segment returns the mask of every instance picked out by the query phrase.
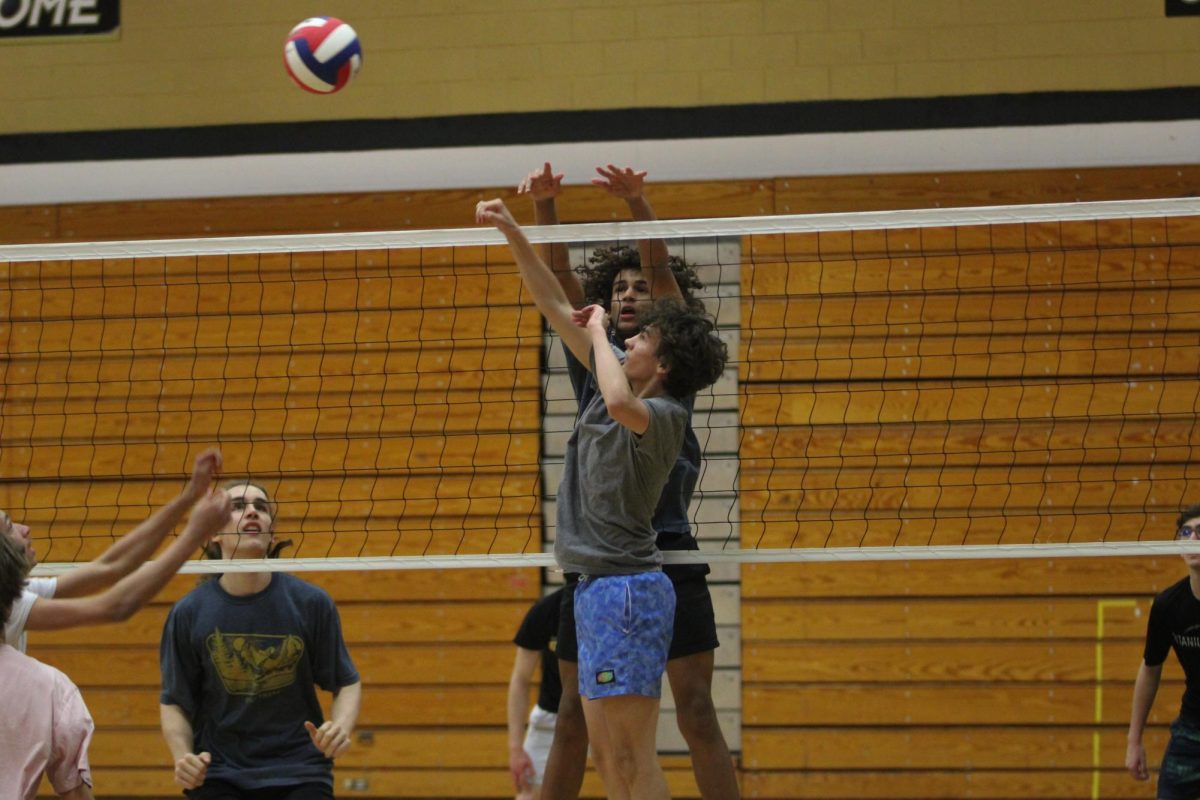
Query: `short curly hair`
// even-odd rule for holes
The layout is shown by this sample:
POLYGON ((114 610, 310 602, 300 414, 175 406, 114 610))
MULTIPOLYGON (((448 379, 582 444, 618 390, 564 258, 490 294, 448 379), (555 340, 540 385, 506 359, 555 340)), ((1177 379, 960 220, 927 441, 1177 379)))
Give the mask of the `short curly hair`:
POLYGON ((1194 504, 1182 510, 1176 521, 1176 530, 1183 526, 1188 520, 1200 517, 1200 504, 1194 504))
POLYGON ((714 321, 707 315, 688 308, 668 297, 657 301, 639 317, 639 323, 643 330, 652 329, 658 334, 657 358, 667 369, 664 385, 665 392, 678 399, 685 398, 715 383, 723 373, 728 356, 726 344, 717 335, 714 321))
MULTIPOLYGON (((12 608, 24 589, 27 577, 31 567, 22 548, 9 536, 0 534, 0 620, 7 620, 12 608)), ((0 642, 3 642, 3 632, 0 628, 0 642)))
MULTIPOLYGON (((607 308, 611 301, 614 281, 620 272, 627 269, 643 270, 638 249, 627 245, 596 248, 585 265, 575 268, 580 277, 586 304, 597 304, 607 308)), ((704 285, 693 266, 677 256, 669 256, 668 265, 674 274, 687 307, 694 311, 703 312, 705 308, 703 301, 695 296, 695 291, 703 289, 704 285)))

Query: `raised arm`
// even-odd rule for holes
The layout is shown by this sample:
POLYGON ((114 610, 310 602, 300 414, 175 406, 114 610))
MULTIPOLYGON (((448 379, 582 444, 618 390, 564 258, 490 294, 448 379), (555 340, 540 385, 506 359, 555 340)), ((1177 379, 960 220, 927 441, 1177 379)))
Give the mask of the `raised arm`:
POLYGON ((1143 661, 1139 668, 1134 687, 1130 723, 1127 739, 1126 768, 1135 779, 1146 782, 1150 777, 1143 740, 1144 729, 1159 686, 1162 670, 1162 664, 1151 667, 1143 661))
MULTIPOLYGON (((518 194, 529 194, 534 201, 535 225, 556 225, 559 221, 556 204, 556 199, 561 190, 562 173, 554 173, 549 162, 545 162, 543 170, 532 170, 518 186, 518 194)), ((576 273, 572 270, 569 259, 569 249, 566 243, 539 244, 538 249, 542 258, 550 267, 572 306, 581 307, 585 301, 582 286, 576 273)))
MULTIPOLYGON (((600 177, 592 179, 592 184, 603 188, 611 195, 625 201, 634 221, 653 221, 657 217, 644 192, 644 182, 647 172, 634 170, 628 167, 622 168, 610 164, 596 169, 600 177)), ((668 297, 682 299, 682 293, 673 272, 669 267, 669 253, 664 239, 644 239, 639 241, 639 256, 643 272, 650 285, 650 292, 653 299, 668 297)))
POLYGON ((518 224, 500 198, 478 203, 476 210, 476 221, 481 224, 492 224, 505 235, 521 274, 525 286, 540 311, 554 330, 582 363, 588 364, 591 342, 586 332, 572 322, 572 314, 575 310, 551 269, 540 259, 518 224))
POLYGON ((30 609, 26 627, 30 630, 48 630, 126 620, 162 589, 183 563, 224 526, 232 512, 231 498, 223 491, 218 491, 198 503, 182 534, 156 559, 149 561, 102 593, 74 599, 39 598, 30 609))
POLYGON ((191 478, 181 493, 112 545, 98 558, 59 577, 55 591, 55 599, 79 597, 109 586, 131 573, 149 558, 197 500, 205 494, 221 467, 221 455, 218 449, 207 449, 196 457, 191 478))
POLYGON ((608 343, 609 318, 601 305, 591 305, 574 313, 574 321, 586 330, 595 354, 595 365, 594 374, 609 414, 616 421, 640 436, 649 428, 650 413, 649 408, 643 400, 634 393, 624 369, 608 343))

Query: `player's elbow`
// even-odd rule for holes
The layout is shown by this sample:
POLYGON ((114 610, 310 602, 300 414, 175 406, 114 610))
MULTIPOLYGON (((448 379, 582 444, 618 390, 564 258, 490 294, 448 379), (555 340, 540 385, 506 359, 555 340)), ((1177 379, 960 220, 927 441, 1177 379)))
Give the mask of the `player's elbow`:
POLYGON ((98 617, 98 622, 110 622, 117 623, 126 621, 135 614, 141 605, 136 599, 124 593, 119 593, 114 589, 105 593, 99 598, 100 602, 98 617))
POLYGON ((649 419, 644 408, 637 398, 631 395, 627 397, 615 398, 605 403, 611 417, 620 424, 639 435, 643 434, 648 427, 649 419))

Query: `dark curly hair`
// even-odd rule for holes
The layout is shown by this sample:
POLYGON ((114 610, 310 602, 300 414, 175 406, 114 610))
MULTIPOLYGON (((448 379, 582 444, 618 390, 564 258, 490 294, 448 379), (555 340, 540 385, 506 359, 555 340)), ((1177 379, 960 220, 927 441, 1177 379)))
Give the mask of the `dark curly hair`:
MULTIPOLYGON (((13 605, 21 595, 30 569, 30 565, 22 548, 7 535, 0 534, 0 620, 7 620, 13 605)), ((3 629, 0 627, 0 642, 3 642, 3 629)))
POLYGON ((657 358, 668 369, 663 385, 668 394, 679 399, 689 396, 715 383, 722 374, 728 357, 726 344, 717 336, 715 325, 711 317, 683 306, 673 299, 667 298, 655 302, 653 306, 638 317, 642 330, 653 329, 658 335, 657 358))
POLYGON ((1200 504, 1195 504, 1181 511, 1176 521, 1176 530, 1183 526, 1188 520, 1200 517, 1200 504))
MULTIPOLYGON (((618 274, 625 269, 642 269, 639 252, 635 246, 618 245, 595 249, 585 265, 575 268, 580 277, 586 304, 597 304, 607 309, 612 299, 613 284, 618 274)), ((704 302, 694 295, 694 291, 705 288, 694 267, 677 256, 669 256, 668 265, 674 274, 688 309, 702 313, 705 309, 704 302)))

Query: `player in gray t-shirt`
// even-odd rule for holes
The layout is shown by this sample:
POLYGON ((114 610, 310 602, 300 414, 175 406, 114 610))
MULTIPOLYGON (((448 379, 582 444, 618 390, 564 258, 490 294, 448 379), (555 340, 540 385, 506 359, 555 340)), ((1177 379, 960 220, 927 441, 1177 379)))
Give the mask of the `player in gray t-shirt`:
POLYGON ((628 755, 601 765, 602 778, 612 794, 650 798, 670 796, 656 757, 655 736, 661 682, 674 616, 674 589, 662 572, 651 517, 682 443, 688 411, 679 400, 715 382, 722 373, 727 353, 710 319, 670 301, 659 302, 648 315, 642 332, 627 341, 623 361, 608 341, 609 315, 597 304, 574 310, 550 267, 541 260, 501 200, 479 202, 476 222, 495 225, 507 238, 525 284, 542 314, 580 361, 589 364, 601 391, 580 413, 569 444, 558 500, 557 560, 565 570, 583 573, 576 591, 580 686, 590 738, 611 743, 613 751, 628 755))

